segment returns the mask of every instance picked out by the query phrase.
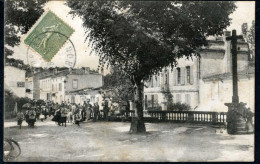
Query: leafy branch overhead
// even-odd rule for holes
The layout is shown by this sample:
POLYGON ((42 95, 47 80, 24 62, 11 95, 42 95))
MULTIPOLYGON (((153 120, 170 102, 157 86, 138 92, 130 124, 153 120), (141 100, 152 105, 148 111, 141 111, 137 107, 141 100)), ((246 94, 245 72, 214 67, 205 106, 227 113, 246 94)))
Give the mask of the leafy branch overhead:
POLYGON ((14 1, 10 0, 6 0, 5 3, 5 62, 13 64, 15 66, 17 65, 18 67, 23 69, 27 69, 27 66, 24 66, 23 62, 15 59, 11 59, 8 57, 12 57, 13 54, 12 47, 18 46, 20 43, 20 38, 21 34, 24 34, 29 31, 29 30, 41 15, 44 12, 43 7, 46 2, 46 0, 16 0, 14 1))
POLYGON ((173 66, 177 64, 177 59, 183 57, 190 58, 192 54, 199 55, 197 52, 201 46, 206 45, 206 35, 221 35, 224 28, 230 25, 230 19, 228 16, 234 11, 236 7, 233 2, 212 2, 204 1, 192 2, 180 1, 176 2, 170 1, 165 1, 161 2, 157 1, 76 1, 68 0, 67 5, 72 9, 71 13, 80 16, 84 21, 83 26, 89 30, 88 37, 93 46, 94 50, 100 55, 100 65, 108 64, 118 67, 125 74, 129 76, 134 83, 149 79, 153 74, 157 73, 164 67, 169 65, 173 66))

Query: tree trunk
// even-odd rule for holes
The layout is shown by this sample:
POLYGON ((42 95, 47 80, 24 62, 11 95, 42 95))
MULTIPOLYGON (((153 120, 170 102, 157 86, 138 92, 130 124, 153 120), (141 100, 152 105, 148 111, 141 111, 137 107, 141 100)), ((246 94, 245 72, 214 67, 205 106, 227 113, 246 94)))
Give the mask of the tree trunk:
POLYGON ((146 131, 145 125, 143 119, 143 88, 144 86, 142 82, 138 83, 136 89, 135 88, 134 99, 134 103, 136 104, 136 108, 137 110, 136 115, 132 118, 130 130, 130 133, 141 133, 146 131))

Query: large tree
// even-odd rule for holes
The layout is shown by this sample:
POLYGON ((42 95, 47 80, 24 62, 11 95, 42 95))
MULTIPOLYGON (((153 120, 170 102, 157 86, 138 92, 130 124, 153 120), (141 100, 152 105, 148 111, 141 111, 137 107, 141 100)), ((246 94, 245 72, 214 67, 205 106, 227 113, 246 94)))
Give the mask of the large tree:
POLYGON ((132 100, 133 100, 133 93, 134 87, 130 80, 123 74, 121 70, 116 67, 111 67, 111 69, 110 73, 104 76, 104 84, 103 88, 106 89, 112 89, 115 91, 114 94, 113 100, 117 101, 120 105, 121 106, 126 105, 127 101, 132 100))
POLYGON ((132 122, 130 131, 135 132, 141 132, 145 131, 145 126, 143 120, 143 91, 144 81, 149 79, 152 75, 157 73, 167 66, 176 66, 178 58, 185 57, 189 58, 193 55, 199 55, 198 51, 202 46, 207 44, 206 40, 206 36, 211 35, 222 35, 223 29, 230 25, 230 18, 228 17, 236 8, 234 2, 230 2, 218 1, 214 2, 204 1, 148 1, 80 1, 68 0, 67 5, 72 9, 71 13, 80 16, 84 21, 83 25, 89 32, 87 37, 92 44, 92 48, 99 54, 100 60, 100 65, 108 64, 118 67, 131 81, 135 88, 135 100, 137 111, 137 116, 132 122))
POLYGON ((4 50, 5 54, 5 62, 22 69, 29 70, 29 66, 24 64, 22 60, 14 59, 12 57, 13 53, 12 48, 19 45, 20 43, 20 39, 21 35, 27 33, 32 26, 41 15, 44 12, 43 7, 47 0, 6 0, 5 3, 5 46, 4 50))

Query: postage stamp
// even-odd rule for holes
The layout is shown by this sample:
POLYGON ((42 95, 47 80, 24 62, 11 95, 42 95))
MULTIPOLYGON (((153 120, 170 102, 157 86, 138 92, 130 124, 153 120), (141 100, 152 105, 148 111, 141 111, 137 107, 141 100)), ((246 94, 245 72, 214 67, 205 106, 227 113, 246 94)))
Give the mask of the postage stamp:
POLYGON ((45 61, 50 62, 60 49, 65 43, 67 41, 74 31, 74 29, 73 29, 51 11, 48 11, 47 13, 36 26, 28 35, 25 39, 24 43, 34 50, 39 54, 40 54, 45 61))

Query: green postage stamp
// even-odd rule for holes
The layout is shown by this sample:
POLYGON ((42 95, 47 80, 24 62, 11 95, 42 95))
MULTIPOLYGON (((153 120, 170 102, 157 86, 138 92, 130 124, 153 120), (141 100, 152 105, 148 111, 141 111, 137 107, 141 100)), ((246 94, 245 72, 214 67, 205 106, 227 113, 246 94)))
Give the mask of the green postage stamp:
POLYGON ((49 10, 32 30, 25 39, 24 43, 34 50, 39 54, 40 54, 45 61, 50 62, 51 60, 60 49, 65 43, 67 41, 74 31, 74 29, 73 29, 58 17, 52 12, 50 11, 49 10))

